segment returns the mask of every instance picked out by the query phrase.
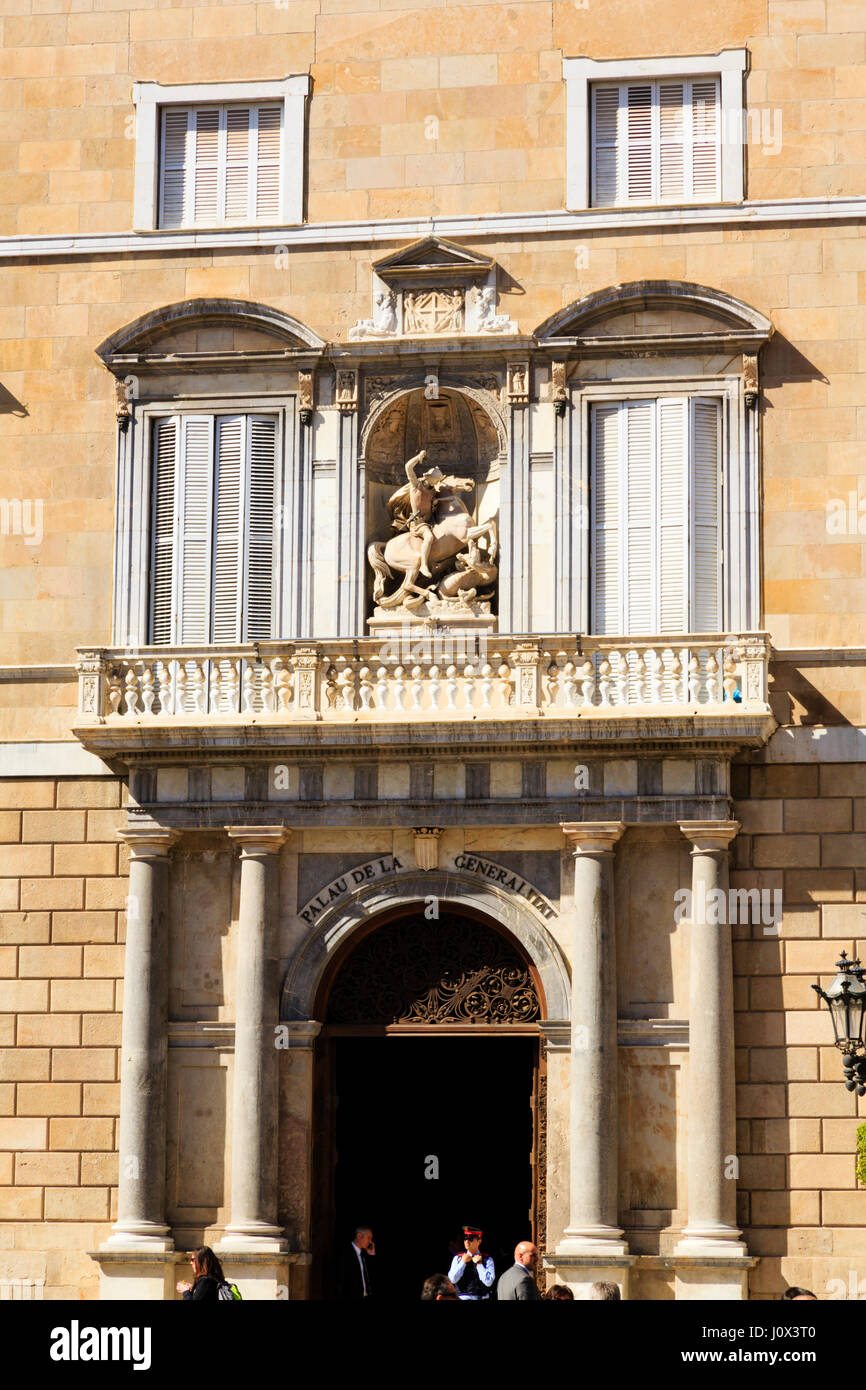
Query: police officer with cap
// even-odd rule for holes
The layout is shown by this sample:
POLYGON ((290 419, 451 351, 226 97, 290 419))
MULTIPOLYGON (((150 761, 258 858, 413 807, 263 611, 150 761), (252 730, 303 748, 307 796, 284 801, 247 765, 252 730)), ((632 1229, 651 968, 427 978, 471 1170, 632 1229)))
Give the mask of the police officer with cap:
POLYGON ((464 1252, 455 1256, 449 1270, 448 1277, 455 1286, 460 1299, 464 1301, 481 1301, 490 1299, 490 1291, 496 1277, 493 1258, 480 1250, 482 1231, 478 1226, 463 1226, 464 1252))

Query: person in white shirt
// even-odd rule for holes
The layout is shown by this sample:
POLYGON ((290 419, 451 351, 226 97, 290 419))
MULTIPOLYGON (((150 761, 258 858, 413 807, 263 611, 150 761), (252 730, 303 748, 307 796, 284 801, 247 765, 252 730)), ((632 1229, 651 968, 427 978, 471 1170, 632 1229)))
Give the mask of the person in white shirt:
POLYGON ((464 1301, 478 1301, 490 1299, 490 1290, 496 1277, 493 1258, 480 1250, 480 1243, 483 1232, 476 1226, 463 1226, 464 1252, 455 1256, 448 1272, 448 1277, 457 1289, 458 1297, 464 1301))

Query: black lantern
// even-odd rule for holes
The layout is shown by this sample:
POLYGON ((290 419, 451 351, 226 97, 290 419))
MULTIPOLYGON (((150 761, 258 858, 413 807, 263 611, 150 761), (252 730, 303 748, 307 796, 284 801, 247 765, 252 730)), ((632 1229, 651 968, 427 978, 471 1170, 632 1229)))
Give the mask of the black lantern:
POLYGON ((843 1053, 843 1069, 846 1089, 857 1092, 860 1096, 866 1094, 866 1046, 863 1041, 864 1014, 866 1010, 866 985, 863 980, 864 970, 858 958, 850 963, 844 950, 837 964, 838 973, 826 992, 818 985, 811 986, 828 1005, 835 1034, 835 1045, 843 1053))

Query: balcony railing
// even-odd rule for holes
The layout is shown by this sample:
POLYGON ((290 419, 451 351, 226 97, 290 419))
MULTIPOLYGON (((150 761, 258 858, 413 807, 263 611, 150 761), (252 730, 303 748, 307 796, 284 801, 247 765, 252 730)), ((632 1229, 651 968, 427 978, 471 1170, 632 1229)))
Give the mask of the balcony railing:
POLYGON ((510 719, 532 715, 559 718, 767 714, 768 635, 759 633, 622 638, 413 633, 392 638, 274 641, 232 646, 79 649, 79 727, 96 724, 147 726, 186 723, 326 721, 336 723, 510 719))

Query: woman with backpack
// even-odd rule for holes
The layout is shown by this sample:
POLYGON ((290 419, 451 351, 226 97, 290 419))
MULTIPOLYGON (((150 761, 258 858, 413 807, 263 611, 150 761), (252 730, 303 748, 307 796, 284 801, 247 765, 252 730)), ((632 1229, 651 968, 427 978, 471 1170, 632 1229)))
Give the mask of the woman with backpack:
POLYGON ((190 1261, 193 1271, 193 1280, 191 1284, 184 1281, 178 1282, 177 1289, 182 1295, 183 1300, 192 1301, 215 1302, 220 1301, 220 1289, 227 1285, 221 1264, 211 1247, 199 1247, 191 1252, 190 1261))

